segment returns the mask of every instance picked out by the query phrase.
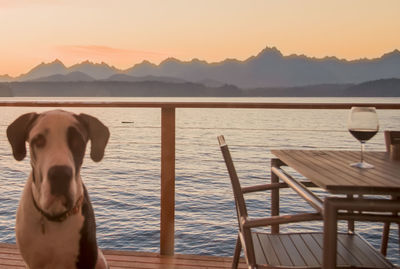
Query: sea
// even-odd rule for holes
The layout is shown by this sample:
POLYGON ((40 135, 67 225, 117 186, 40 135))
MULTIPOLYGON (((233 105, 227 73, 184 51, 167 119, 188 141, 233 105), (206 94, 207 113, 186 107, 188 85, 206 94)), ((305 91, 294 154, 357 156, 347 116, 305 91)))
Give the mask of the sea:
MULTIPOLYGON (((237 234, 237 222, 234 203, 228 174, 218 145, 217 136, 224 135, 229 146, 242 186, 269 183, 271 149, 305 149, 360 150, 360 144, 348 131, 346 126, 349 110, 265 109, 211 109, 179 108, 176 112, 176 201, 175 224, 175 253, 223 256, 232 256, 237 234)), ((63 108, 76 113, 86 113, 98 117, 110 130, 111 134, 104 159, 99 163, 94 163, 87 154, 81 172, 83 180, 88 190, 95 211, 98 243, 101 248, 153 252, 159 252, 160 228, 160 163, 161 113, 159 108, 63 108)), ((53 108, 25 107, 0 107, 0 242, 15 243, 15 214, 24 184, 30 172, 29 156, 19 163, 12 157, 11 148, 6 137, 6 127, 22 113, 47 111, 53 108)), ((400 103, 400 98, 110 98, 95 97, 91 98, 4 98, 0 100, 133 101, 151 101, 164 102, 175 101, 224 102, 292 102, 363 103, 367 102, 400 103)), ((380 130, 376 136, 366 143, 366 151, 385 151, 383 130, 400 130, 400 110, 378 110, 380 130)), ((288 189, 281 191, 280 209, 282 214, 308 212, 314 210, 292 191, 288 189)), ((246 199, 251 217, 264 217, 269 215, 270 194, 266 193, 247 194, 246 199)), ((374 246, 379 248, 383 225, 379 223, 356 222, 356 230, 374 246)), ((398 239, 398 229, 392 225, 387 256, 395 263, 400 264, 400 255, 398 239)), ((323 231, 320 222, 283 226, 282 231, 323 231)), ((346 222, 339 222, 339 230, 346 231, 346 222)), ((294 177, 302 177, 293 170, 294 177)), ((316 190, 317 194, 323 196, 323 192, 316 190)))

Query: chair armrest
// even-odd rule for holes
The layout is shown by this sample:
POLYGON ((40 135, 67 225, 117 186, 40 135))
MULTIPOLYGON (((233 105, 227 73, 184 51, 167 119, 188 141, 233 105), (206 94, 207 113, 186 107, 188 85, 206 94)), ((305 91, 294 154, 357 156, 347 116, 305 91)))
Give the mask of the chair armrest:
POLYGON ((323 213, 324 204, 322 200, 308 189, 300 182, 299 182, 291 176, 281 169, 276 167, 272 167, 271 172, 273 173, 281 179, 286 183, 304 199, 315 209, 319 212, 323 213))
MULTIPOLYGON (((241 189, 243 193, 244 194, 256 192, 265 191, 282 188, 287 188, 290 186, 286 183, 282 182, 278 183, 275 183, 258 185, 246 187, 242 187, 241 189)), ((313 183, 309 181, 301 181, 300 183, 307 187, 319 187, 313 183)))
POLYGON ((243 194, 248 193, 264 191, 281 188, 285 188, 289 186, 285 183, 272 183, 270 184, 265 184, 252 186, 246 187, 242 187, 241 189, 243 193, 243 194))
POLYGON ((302 214, 289 215, 279 216, 275 216, 264 218, 251 219, 242 217, 241 220, 241 226, 244 228, 251 228, 267 226, 279 224, 285 224, 299 222, 307 221, 322 220, 322 215, 319 213, 304 213, 302 214))

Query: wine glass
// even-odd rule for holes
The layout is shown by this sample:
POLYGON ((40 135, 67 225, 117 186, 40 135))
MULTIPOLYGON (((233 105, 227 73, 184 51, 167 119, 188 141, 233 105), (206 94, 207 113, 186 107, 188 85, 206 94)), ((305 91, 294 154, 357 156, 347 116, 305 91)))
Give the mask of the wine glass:
POLYGON ((364 163, 363 154, 364 150, 366 141, 370 139, 378 132, 379 128, 378 117, 376 111, 374 107, 352 107, 349 115, 348 122, 348 130, 356 139, 360 141, 361 145, 361 151, 360 162, 351 164, 351 166, 364 169, 365 168, 373 168, 374 166, 365 162, 364 163))

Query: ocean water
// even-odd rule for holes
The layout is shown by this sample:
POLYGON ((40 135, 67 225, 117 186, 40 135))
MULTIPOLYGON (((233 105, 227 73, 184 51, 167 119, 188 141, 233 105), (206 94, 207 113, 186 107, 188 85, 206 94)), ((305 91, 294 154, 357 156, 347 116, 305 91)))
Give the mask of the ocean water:
MULTIPOLYGON (((217 136, 223 134, 231 150, 236 168, 243 185, 263 184, 270 179, 270 148, 359 150, 360 145, 346 129, 348 110, 236 109, 176 109, 176 198, 175 253, 232 256, 236 238, 237 226, 234 205, 229 179, 218 145, 217 136)), ((64 108, 69 111, 87 113, 97 117, 110 128, 111 134, 105 157, 101 163, 95 163, 86 155, 81 173, 92 201, 96 216, 98 241, 101 248, 159 252, 160 192, 160 108, 64 108)), ((23 113, 34 111, 46 111, 52 108, 0 107, 0 242, 15 243, 14 226, 16 209, 26 179, 30 171, 29 157, 19 163, 13 159, 5 133, 8 124, 23 113)), ((400 102, 400 98, 205 98, 198 99, 178 98, 130 98, 122 100, 147 101, 190 101, 291 102, 400 102)), ((378 113, 381 131, 367 143, 366 150, 385 150, 383 132, 386 128, 400 130, 400 111, 381 109, 378 113)), ((290 190, 282 190, 281 195, 281 214, 313 210, 290 190)), ((269 208, 269 193, 246 195, 250 216, 267 216, 269 208)), ((379 248, 382 224, 358 222, 355 228, 373 245, 379 248)), ((389 256, 393 262, 400 263, 397 229, 392 227, 389 245, 389 256)), ((322 227, 320 222, 284 226, 283 231, 320 231, 322 227)), ((340 229, 344 231, 346 227, 345 223, 340 223, 340 229)), ((106 100, 101 98, 91 98, 90 100, 106 100)))

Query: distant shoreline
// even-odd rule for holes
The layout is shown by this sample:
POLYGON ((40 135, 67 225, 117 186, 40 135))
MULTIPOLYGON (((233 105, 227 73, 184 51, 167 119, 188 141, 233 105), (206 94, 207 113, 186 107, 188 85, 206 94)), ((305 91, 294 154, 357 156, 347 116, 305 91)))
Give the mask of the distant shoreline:
POLYGON ((20 82, 6 82, 0 83, 0 96, 3 97, 400 97, 400 79, 395 78, 370 81, 358 84, 325 84, 295 87, 271 87, 247 89, 242 89, 232 85, 225 85, 218 87, 211 87, 198 83, 183 82, 185 83, 152 81, 131 82, 123 81, 83 81, 61 82, 40 81, 20 82))

